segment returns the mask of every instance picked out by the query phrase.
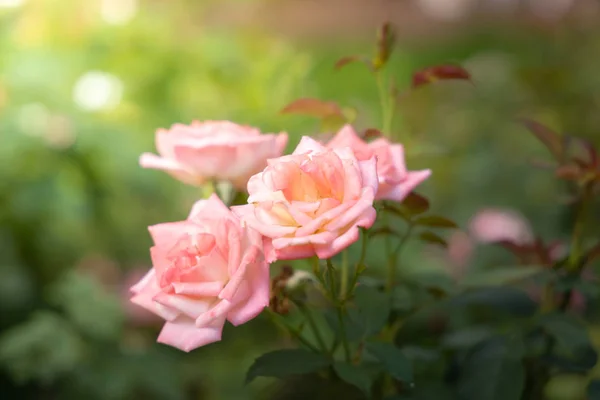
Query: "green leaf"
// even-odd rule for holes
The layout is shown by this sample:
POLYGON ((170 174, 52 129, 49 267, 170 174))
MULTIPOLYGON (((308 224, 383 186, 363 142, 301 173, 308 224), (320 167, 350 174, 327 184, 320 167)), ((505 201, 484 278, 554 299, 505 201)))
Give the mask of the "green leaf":
POLYGON ((483 400, 520 400, 523 392, 525 381, 525 372, 522 360, 524 349, 523 343, 517 338, 510 340, 506 338, 497 337, 487 341, 476 347, 466 360, 458 383, 458 392, 461 398, 483 400))
POLYGON ((49 383, 60 377, 70 373, 81 363, 84 356, 85 345, 82 339, 70 323, 60 316, 50 312, 36 312, 29 320, 6 331, 0 338, 0 364, 8 370, 17 382, 25 382, 33 380, 49 383))
POLYGON ((397 205, 390 202, 384 202, 383 205, 383 211, 387 212, 401 218, 402 219, 408 222, 412 221, 411 220, 411 214, 409 210, 404 207, 398 207, 397 205))
POLYGON ((414 222, 415 224, 421 226, 433 227, 442 228, 458 228, 457 224, 449 219, 441 216, 425 216, 417 218, 414 222))
POLYGON ((442 342, 442 346, 453 349, 470 348, 488 339, 493 335, 493 331, 488 327, 479 327, 475 326, 452 332, 443 337, 442 342))
MULTIPOLYGON (((346 337, 349 342, 353 342, 361 340, 366 336, 365 327, 361 322, 361 316, 359 311, 355 308, 349 308, 343 317, 343 320, 346 337)), ((325 319, 336 336, 337 338, 341 338, 341 334, 340 323, 338 317, 337 310, 333 309, 327 309, 324 313, 325 319)))
POLYGON ((373 377, 368 370, 359 366, 355 366, 347 363, 339 362, 335 362, 333 367, 339 378, 348 383, 357 387, 369 398, 371 397, 371 389, 373 382, 373 377))
POLYGON ((430 205, 428 199, 414 192, 412 192, 403 200, 402 204, 407 210, 411 215, 418 215, 423 213, 429 210, 430 205))
MULTIPOLYGON (((355 290, 352 302, 348 305, 343 320, 347 339, 352 342, 362 340, 371 335, 379 333, 382 327, 386 324, 391 311, 392 301, 389 294, 383 292, 374 287, 366 285, 359 285, 355 290)), ((338 337, 342 334, 339 328, 339 320, 335 310, 327 310, 325 317, 329 325, 338 337)))
POLYGON ((589 384, 587 388, 587 396, 588 400, 596 400, 600 399, 600 380, 596 379, 593 379, 589 384))
POLYGON ((545 271, 544 267, 534 266, 512 266, 510 267, 500 267, 478 271, 464 277, 461 282, 461 286, 469 288, 470 287, 478 287, 501 286, 524 280, 532 277, 545 271))
POLYGON ((304 349, 285 349, 278 350, 264 354, 256 359, 249 369, 246 375, 246 384, 258 377, 268 377, 283 378, 292 375, 300 375, 318 371, 328 366, 330 362, 323 354, 316 354, 304 349))
POLYGON ((513 287, 487 287, 468 291, 456 296, 448 300, 447 305, 453 307, 465 307, 490 308, 497 312, 501 312, 513 315, 526 317, 534 314, 538 306, 531 298, 528 294, 521 290, 513 287))
POLYGON ((117 338, 120 334, 124 317, 122 306, 118 297, 108 292, 98 282, 83 274, 72 271, 63 276, 50 290, 49 295, 50 302, 63 308, 71 321, 87 334, 93 337, 103 339, 117 338))
POLYGON ((389 227, 383 227, 378 229, 370 230, 368 234, 369 234, 370 239, 371 238, 379 236, 387 236, 385 235, 393 236, 399 239, 403 238, 402 234, 389 227))
POLYGON ((423 241, 428 243, 433 244, 439 245, 443 247, 447 247, 447 243, 445 239, 434 233, 429 231, 426 231, 419 234, 419 238, 423 241))
POLYGON ((387 322, 391 309, 391 300, 390 295, 370 286, 362 285, 357 287, 354 293, 354 303, 358 312, 353 316, 354 321, 363 326, 366 335, 372 335, 378 333, 387 322))
POLYGON ((405 382, 412 383, 413 381, 413 371, 411 362, 402 352, 402 351, 392 344, 388 343, 370 342, 365 345, 365 349, 382 364, 386 372, 387 372, 395 379, 405 382))
POLYGON ((574 355, 584 349, 588 348, 591 344, 589 335, 586 326, 579 320, 573 316, 565 314, 554 313, 543 316, 540 320, 540 326, 547 332, 557 340, 557 344, 574 355))

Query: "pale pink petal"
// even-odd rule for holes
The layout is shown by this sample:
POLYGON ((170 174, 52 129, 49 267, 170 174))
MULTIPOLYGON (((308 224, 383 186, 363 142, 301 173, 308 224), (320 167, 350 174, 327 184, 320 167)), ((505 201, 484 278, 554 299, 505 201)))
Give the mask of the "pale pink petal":
POLYGON ((131 302, 155 314, 168 321, 174 320, 176 318, 180 315, 179 311, 173 308, 163 306, 153 301, 153 297, 160 292, 160 288, 154 283, 152 287, 142 291, 135 295, 131 298, 131 302))
POLYGON ((288 142, 288 137, 287 133, 281 133, 276 136, 275 142, 276 140, 276 146, 270 158, 278 157, 279 156, 284 152, 288 142))
POLYGON ((330 232, 320 232, 312 235, 297 237, 283 237, 272 240, 273 246, 276 250, 280 250, 287 247, 300 246, 308 244, 325 244, 335 238, 335 235, 330 232))
POLYGON ((156 281, 156 275, 155 271, 152 267, 142 278, 142 279, 130 288, 130 291, 134 294, 138 294, 148 286, 151 285, 153 280, 156 281))
POLYGON ((168 130, 162 129, 157 129, 155 137, 156 147, 159 154, 163 157, 173 159, 173 146, 175 135, 171 134, 168 130))
POLYGON ((358 160, 364 160, 370 158, 373 153, 369 146, 369 144, 359 137, 353 127, 347 124, 341 128, 341 130, 327 143, 327 147, 331 149, 343 147, 351 147, 355 156, 358 160))
POLYGON ((192 219, 201 217, 205 217, 217 219, 224 218, 232 218, 231 212, 228 207, 224 204, 217 194, 213 193, 208 199, 202 200, 197 201, 193 206, 187 219, 192 219))
POLYGON ((267 237, 263 236, 263 249, 265 260, 268 264, 275 262, 277 259, 277 254, 272 244, 272 239, 267 237))
POLYGON ((333 220, 328 224, 324 228, 331 232, 339 230, 351 224, 365 214, 370 213, 370 209, 373 209, 373 196, 366 196, 366 198, 362 198, 359 200, 349 209, 338 218, 333 220))
POLYGON ((252 247, 247 249, 239 265, 233 274, 232 273, 228 283, 219 295, 219 298, 232 301, 240 285, 246 278, 246 270, 254 264, 258 262, 262 254, 262 249, 252 247))
MULTIPOLYGON (((228 321, 236 327, 254 318, 263 311, 263 309, 269 305, 270 293, 270 288, 269 265, 266 263, 260 263, 253 268, 249 278, 251 287, 250 298, 233 299, 236 306, 231 309, 227 315, 228 321)), ((240 293, 241 297, 246 293, 240 293)))
POLYGON ((220 321, 225 319, 227 314, 233 306, 233 304, 226 300, 220 300, 208 311, 198 316, 198 317, 195 321, 196 326, 200 328, 211 325, 215 323, 215 321, 220 321))
POLYGON ((409 172, 404 180, 397 184, 385 184, 387 183, 380 184, 380 188, 377 193, 376 199, 383 199, 392 200, 400 202, 420 184, 432 174, 430 170, 419 171, 409 172))
POLYGON ((332 199, 325 199, 318 201, 314 202, 294 201, 290 202, 290 208, 293 208, 303 213, 312 213, 316 211, 320 208, 323 201, 334 200, 332 199))
POLYGON ((211 325, 200 328, 196 327, 194 320, 182 317, 172 322, 167 322, 161 331, 157 341, 161 343, 175 347, 186 352, 188 352, 202 346, 221 340, 223 326, 225 321, 224 317, 219 320, 214 320, 211 325))
POLYGON ((195 148, 181 145, 174 146, 175 159, 180 163, 187 166, 187 169, 195 171, 196 174, 209 178, 214 178, 224 173, 227 173, 227 169, 236 161, 232 154, 232 150, 226 146, 212 145, 199 148, 195 148))
POLYGON ((211 282, 175 282, 171 284, 176 294, 191 296, 202 297, 213 297, 218 296, 223 288, 223 282, 215 281, 211 282))
POLYGON ((190 318, 197 318, 208 310, 211 306, 212 298, 191 297, 186 295, 169 294, 164 292, 160 292, 152 298, 155 302, 172 309, 177 310, 185 314, 190 318))
POLYGON ((260 221, 253 215, 247 215, 243 218, 243 222, 252 228, 256 230, 265 236, 273 238, 279 237, 285 235, 290 235, 294 233, 297 228, 293 226, 289 226, 277 225, 266 224, 260 221))
POLYGON ((155 244, 165 247, 173 247, 181 237, 186 234, 194 233, 198 231, 197 227, 186 221, 182 221, 180 222, 163 223, 154 225, 148 227, 149 232, 155 244))
POLYGON ((325 212, 308 223, 298 228, 295 233, 295 236, 300 236, 311 235, 331 221, 333 221, 338 218, 349 210, 354 204, 350 202, 346 203, 342 203, 338 206, 325 212))
POLYGON ((379 179, 377 173, 377 162, 375 158, 372 158, 367 160, 359 162, 363 187, 371 187, 374 193, 377 193, 379 184, 379 179))
POLYGON ((292 155, 296 155, 303 154, 315 151, 323 151, 327 149, 320 143, 312 138, 308 136, 303 136, 300 141, 296 148, 292 154, 292 155))
POLYGON ((194 186, 202 185, 205 180, 203 176, 199 175, 194 172, 189 170, 184 166, 174 160, 162 158, 149 153, 144 153, 140 158, 139 164, 144 168, 163 170, 175 178, 186 184, 194 186))
POLYGON ((314 246, 316 254, 319 259, 327 259, 332 257, 336 255, 349 246, 353 243, 357 241, 359 237, 359 231, 357 227, 352 227, 344 233, 333 240, 327 244, 319 245, 314 246))
POLYGON ((302 259, 311 257, 315 255, 315 250, 313 244, 305 244, 307 245, 287 247, 277 250, 276 249, 277 259, 280 260, 289 260, 302 259))
POLYGON ((183 165, 172 159, 166 158, 161 157, 151 153, 143 153, 140 157, 139 162, 140 166, 144 168, 157 169, 168 171, 188 172, 183 165))

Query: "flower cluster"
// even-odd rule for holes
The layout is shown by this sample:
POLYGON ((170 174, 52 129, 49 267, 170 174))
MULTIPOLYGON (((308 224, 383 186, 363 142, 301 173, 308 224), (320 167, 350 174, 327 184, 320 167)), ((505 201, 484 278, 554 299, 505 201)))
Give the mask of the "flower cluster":
POLYGON ((344 126, 332 140, 324 144, 305 136, 290 155, 282 155, 287 142, 287 134, 261 134, 259 130, 225 121, 194 122, 189 126, 178 124, 168 130, 159 130, 156 135, 156 145, 159 155, 143 154, 139 161, 143 167, 161 169, 187 184, 197 185, 218 181, 228 181, 234 188, 248 192, 248 204, 228 207, 214 194, 195 203, 186 221, 158 224, 148 228, 155 244, 150 250, 153 267, 140 282, 132 287, 133 302, 167 320, 157 341, 188 351, 220 339, 225 320, 235 325, 248 322, 270 304, 270 280, 269 265, 276 260, 291 260, 315 256, 322 259, 333 257, 358 239, 360 228, 369 228, 375 223, 376 213, 373 203, 378 199, 401 201, 420 183, 430 175, 430 170, 411 172, 406 170, 403 147, 381 138, 369 143, 363 140, 350 125, 344 126))

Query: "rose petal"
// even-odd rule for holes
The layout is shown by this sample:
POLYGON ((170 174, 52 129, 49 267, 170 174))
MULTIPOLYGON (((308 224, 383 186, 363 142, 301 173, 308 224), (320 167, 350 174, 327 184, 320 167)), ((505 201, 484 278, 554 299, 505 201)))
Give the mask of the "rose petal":
POLYGON ((174 321, 166 323, 160 333, 157 342, 169 345, 178 348, 183 351, 188 352, 202 346, 221 340, 223 327, 225 320, 224 316, 220 319, 216 319, 209 325, 198 328, 193 320, 183 317, 174 321))

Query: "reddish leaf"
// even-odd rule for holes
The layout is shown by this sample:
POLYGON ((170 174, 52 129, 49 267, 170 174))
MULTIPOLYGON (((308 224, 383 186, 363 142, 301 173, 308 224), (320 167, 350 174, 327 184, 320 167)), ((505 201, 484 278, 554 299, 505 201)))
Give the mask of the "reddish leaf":
POLYGON ((379 138, 383 136, 382 132, 378 130, 373 128, 368 128, 370 129, 367 129, 363 132, 362 137, 363 139, 367 140, 379 138))
POLYGON ((443 228, 458 228, 457 224, 449 219, 441 216, 425 216, 416 219, 415 222, 416 225, 432 227, 443 228))
POLYGON ((598 243, 590 249, 589 249, 584 258, 585 262, 585 264, 591 263, 592 262, 599 257, 600 257, 600 243, 598 243))
POLYGON ((574 158, 571 161, 576 165, 574 166, 578 167, 583 170, 589 168, 589 163, 586 161, 579 158, 574 158))
POLYGON ((588 151, 589 156, 590 158, 590 162, 593 167, 596 168, 599 166, 600 159, 597 151, 593 144, 586 140, 584 145, 588 151))
POLYGON ((301 98, 291 103, 284 108, 280 113, 287 114, 296 114, 313 116, 319 118, 324 118, 336 115, 343 118, 343 114, 341 108, 336 103, 312 98, 301 98))
POLYGON ((389 59, 392 53, 393 48, 395 41, 395 35, 392 28, 390 23, 387 22, 382 25, 378 31, 377 36, 377 52, 372 64, 375 70, 379 69, 384 66, 389 59))
POLYGON ((412 81, 412 87, 415 88, 441 80, 471 80, 471 76, 469 72, 460 66, 452 65, 441 65, 426 68, 414 73, 412 81))
POLYGON ((361 63, 368 67, 370 69, 374 68, 373 67, 371 63, 366 57, 357 55, 352 55, 354 56, 349 56, 343 57, 336 62, 334 66, 334 68, 339 70, 349 64, 357 62, 361 63))
POLYGON ((563 140, 562 142, 561 136, 549 128, 535 121, 524 118, 519 121, 524 124, 526 128, 538 138, 559 162, 563 159, 564 151, 563 140))
POLYGON ((495 243, 493 243, 500 246, 504 248, 510 252, 515 255, 520 256, 525 252, 528 250, 524 248, 524 247, 511 241, 507 240, 503 240, 495 243))
POLYGON ((411 215, 417 215, 421 214, 425 212, 430 208, 428 199, 412 191, 404 200, 402 204, 407 210, 411 215))
POLYGON ((594 145, 586 139, 580 138, 574 138, 574 140, 579 146, 582 152, 583 152, 582 156, 589 160, 584 163, 595 168, 597 167, 599 162, 598 155, 594 145))
POLYGON ((574 164, 566 164, 568 165, 563 165, 559 167, 555 170, 555 174, 558 178, 562 179, 571 180, 579 180, 582 176, 583 172, 579 166, 574 164))
POLYGON ((447 243, 443 238, 433 232, 427 231, 419 234, 419 238, 423 241, 428 243, 433 244, 439 245, 443 247, 447 247, 447 243))

